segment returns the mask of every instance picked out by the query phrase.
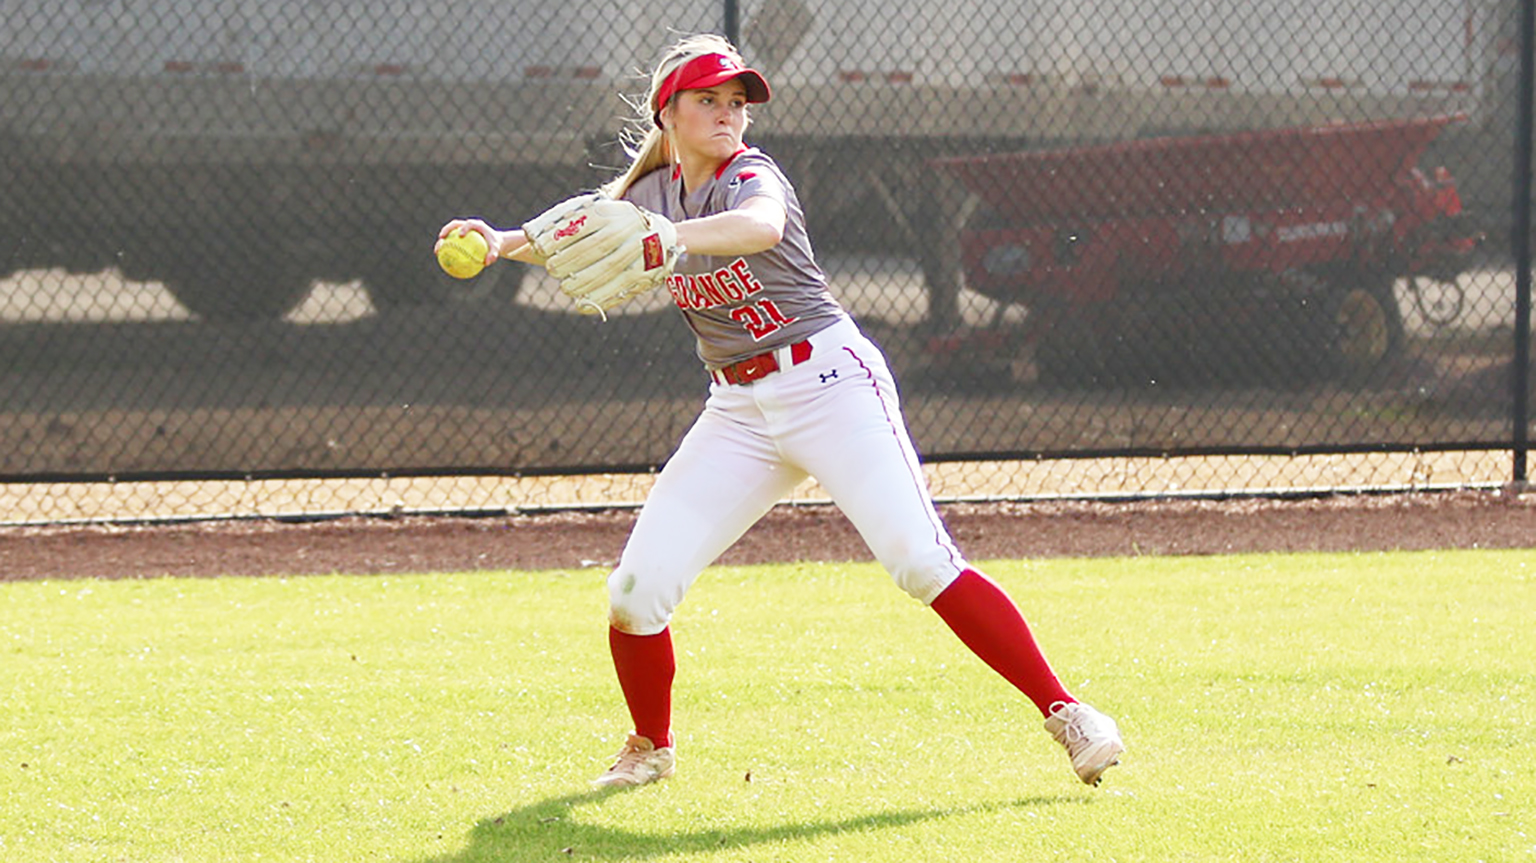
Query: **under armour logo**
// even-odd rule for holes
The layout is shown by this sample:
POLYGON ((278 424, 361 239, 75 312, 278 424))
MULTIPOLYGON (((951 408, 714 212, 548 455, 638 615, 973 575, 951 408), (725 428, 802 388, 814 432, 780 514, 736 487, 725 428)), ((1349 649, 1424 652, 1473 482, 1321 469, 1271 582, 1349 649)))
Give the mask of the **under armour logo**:
POLYGON ((821 383, 825 384, 826 383, 837 378, 837 372, 835 369, 828 372, 820 373, 819 375, 821 383))

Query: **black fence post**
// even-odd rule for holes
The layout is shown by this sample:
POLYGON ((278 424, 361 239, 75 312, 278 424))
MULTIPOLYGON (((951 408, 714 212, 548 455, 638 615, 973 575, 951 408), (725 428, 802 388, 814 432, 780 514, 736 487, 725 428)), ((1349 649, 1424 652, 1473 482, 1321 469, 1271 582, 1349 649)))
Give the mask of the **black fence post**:
POLYGON ((739 3, 735 0, 723 0, 723 35, 740 49, 740 32, 739 3))
POLYGON ((1513 483, 1522 484, 1527 480, 1527 458, 1529 411, 1528 395, 1530 352, 1531 291, 1532 285, 1531 226, 1533 99, 1536 94, 1536 17, 1536 0, 1522 0, 1520 7, 1520 58, 1516 120, 1513 232, 1516 272, 1516 289, 1513 372, 1511 376, 1513 391, 1513 483))

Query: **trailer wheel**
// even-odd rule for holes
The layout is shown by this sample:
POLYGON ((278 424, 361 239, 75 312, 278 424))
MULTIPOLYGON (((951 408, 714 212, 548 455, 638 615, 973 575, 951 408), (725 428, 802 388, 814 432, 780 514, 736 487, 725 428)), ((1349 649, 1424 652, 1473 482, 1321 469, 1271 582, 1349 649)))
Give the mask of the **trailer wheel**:
POLYGON ((511 304, 519 294, 527 266, 513 261, 502 261, 484 270, 481 274, 470 280, 456 280, 443 273, 430 254, 423 254, 408 260, 392 260, 385 266, 375 267, 363 275, 364 286, 376 310, 381 313, 460 302, 492 301, 511 304))
POLYGON ((307 297, 311 289, 311 279, 300 270, 284 271, 267 263, 264 267, 227 268, 210 262, 209 266, 181 267, 163 276, 163 284, 181 305, 202 320, 212 323, 244 323, 280 320, 299 306, 307 297))
POLYGON ((1121 309, 1100 304, 1073 308, 1054 319, 1054 323, 1041 331, 1034 347, 1034 364, 1040 378, 1049 383, 1072 387, 1117 386, 1144 383, 1148 367, 1146 352, 1148 342, 1146 332, 1128 327, 1121 309))
POLYGON ((1425 321, 1436 327, 1448 327, 1460 318, 1464 310, 1465 290, 1456 278, 1438 278, 1427 275, 1411 275, 1405 280, 1409 295, 1413 298, 1414 306, 1425 321))
POLYGON ((12 230, 8 224, 0 235, 0 278, 10 277, 21 265, 20 256, 23 240, 16 236, 17 232, 12 230))
POLYGON ((1069 386, 1087 385, 1099 382, 1103 375, 1102 353, 1094 330, 1083 321, 1066 318, 1041 332, 1035 345, 1034 360, 1039 377, 1050 384, 1069 386))
POLYGON ((1352 273, 1353 278, 1345 277, 1335 280, 1324 306, 1327 355, 1335 372, 1346 377, 1358 377, 1369 373, 1397 355, 1401 350, 1403 338, 1403 322, 1393 289, 1393 280, 1385 274, 1352 273))

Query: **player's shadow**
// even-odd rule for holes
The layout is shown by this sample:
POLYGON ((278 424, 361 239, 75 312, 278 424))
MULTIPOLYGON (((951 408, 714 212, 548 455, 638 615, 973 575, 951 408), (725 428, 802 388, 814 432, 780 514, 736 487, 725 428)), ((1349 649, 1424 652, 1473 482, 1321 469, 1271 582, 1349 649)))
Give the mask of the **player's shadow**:
POLYGON ((658 835, 628 829, 584 823, 572 814, 577 807, 601 802, 610 796, 637 790, 608 788, 554 797, 480 821, 471 832, 468 845, 460 851, 419 861, 423 863, 481 863, 567 859, 571 857, 604 860, 645 860, 666 855, 701 854, 764 844, 813 839, 819 836, 893 828, 950 817, 1080 801, 1074 797, 1033 797, 1005 803, 988 803, 960 807, 882 812, 835 820, 800 820, 775 826, 696 830, 658 835))

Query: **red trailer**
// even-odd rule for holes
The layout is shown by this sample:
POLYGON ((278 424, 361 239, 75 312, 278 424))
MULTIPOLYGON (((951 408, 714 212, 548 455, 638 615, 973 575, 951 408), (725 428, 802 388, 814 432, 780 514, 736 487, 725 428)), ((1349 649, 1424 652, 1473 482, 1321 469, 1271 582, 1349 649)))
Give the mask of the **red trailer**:
POLYGON ((1307 374, 1354 374, 1377 367, 1401 346, 1403 325, 1393 284, 1404 276, 1453 281, 1480 240, 1465 218, 1453 179, 1443 167, 1425 173, 1417 164, 1425 149, 1454 116, 1176 138, 940 160, 937 165, 975 194, 983 206, 962 232, 963 264, 968 287, 1003 304, 1028 308, 1021 340, 1032 348, 1041 373, 1065 378, 1143 376, 1195 366, 1307 374))

